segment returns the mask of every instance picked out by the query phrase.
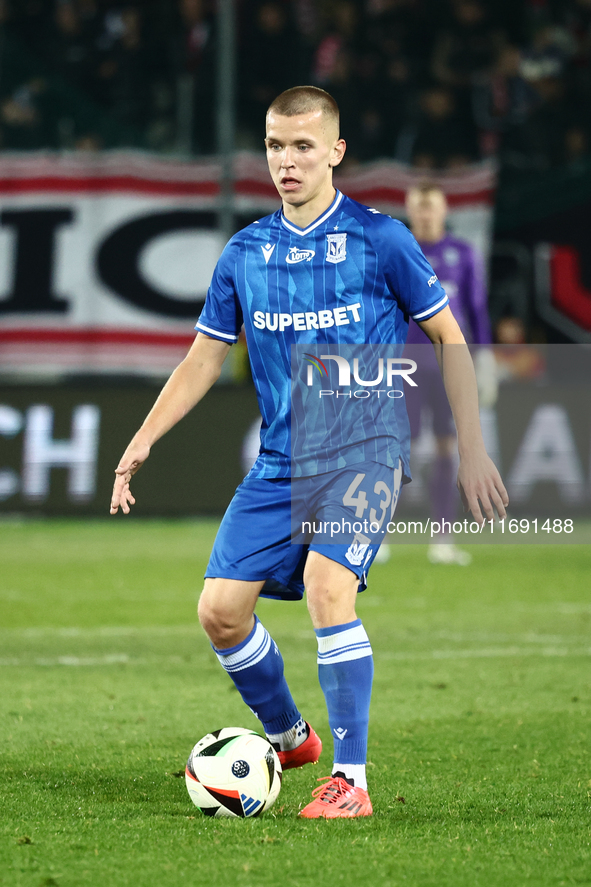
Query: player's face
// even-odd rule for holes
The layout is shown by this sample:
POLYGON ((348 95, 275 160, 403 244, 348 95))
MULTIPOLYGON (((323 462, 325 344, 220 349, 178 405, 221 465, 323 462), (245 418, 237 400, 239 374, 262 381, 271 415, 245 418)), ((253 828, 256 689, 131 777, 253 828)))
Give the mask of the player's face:
POLYGON ((447 213, 447 204, 444 194, 438 190, 423 192, 417 189, 411 189, 407 195, 406 206, 411 228, 417 239, 434 240, 440 239, 445 231, 445 221, 447 213))
POLYGON ((344 141, 338 138, 337 125, 319 110, 304 115, 289 117, 270 113, 267 118, 267 135, 265 140, 269 170, 274 183, 284 203, 297 207, 319 198, 333 199, 332 168, 340 163, 345 149, 344 141))

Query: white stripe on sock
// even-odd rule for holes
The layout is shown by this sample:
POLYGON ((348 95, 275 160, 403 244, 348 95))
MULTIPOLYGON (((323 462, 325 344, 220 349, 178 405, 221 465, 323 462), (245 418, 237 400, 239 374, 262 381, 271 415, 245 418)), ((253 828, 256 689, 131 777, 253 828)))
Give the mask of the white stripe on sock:
POLYGON ((262 624, 258 621, 255 631, 251 639, 245 646, 235 653, 226 656, 222 651, 216 651, 216 655, 221 665, 228 673, 240 671, 250 667, 261 661, 267 654, 270 648, 272 641, 270 636, 262 624))
POLYGON ((317 638, 318 646, 318 655, 317 660, 318 664, 330 664, 364 658, 372 655, 372 649, 366 632, 362 624, 334 634, 317 638))

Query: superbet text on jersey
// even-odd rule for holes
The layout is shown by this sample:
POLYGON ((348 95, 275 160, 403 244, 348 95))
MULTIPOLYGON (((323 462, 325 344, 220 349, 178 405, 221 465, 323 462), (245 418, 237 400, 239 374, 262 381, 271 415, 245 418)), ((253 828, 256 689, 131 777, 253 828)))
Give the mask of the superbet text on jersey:
MULTIPOLYGON (((405 345, 409 319, 426 320, 448 305, 447 296, 413 236, 404 225, 337 192, 333 203, 316 221, 302 229, 286 219, 281 210, 245 228, 230 240, 218 262, 196 330, 231 344, 236 341, 243 323, 262 418, 261 453, 251 472, 255 477, 290 477, 290 350, 292 345, 384 343, 405 345)), ((402 463, 407 467, 408 452, 401 452, 402 463)))

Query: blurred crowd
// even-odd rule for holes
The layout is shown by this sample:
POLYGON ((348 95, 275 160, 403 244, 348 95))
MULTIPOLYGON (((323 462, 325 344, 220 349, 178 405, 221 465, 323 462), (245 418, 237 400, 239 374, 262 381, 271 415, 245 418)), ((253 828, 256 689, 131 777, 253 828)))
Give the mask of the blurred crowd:
MULTIPOLYGON (((451 168, 495 156, 505 169, 541 171, 582 161, 589 155, 591 131, 591 0, 317 0, 237 0, 238 37, 237 116, 239 148, 260 146, 266 107, 273 97, 292 84, 313 83, 329 90, 340 104, 349 164, 379 157, 391 157, 425 169, 451 168)), ((203 154, 215 151, 216 0, 0 0, 0 145, 3 149, 64 148, 91 149, 128 146, 203 154)))

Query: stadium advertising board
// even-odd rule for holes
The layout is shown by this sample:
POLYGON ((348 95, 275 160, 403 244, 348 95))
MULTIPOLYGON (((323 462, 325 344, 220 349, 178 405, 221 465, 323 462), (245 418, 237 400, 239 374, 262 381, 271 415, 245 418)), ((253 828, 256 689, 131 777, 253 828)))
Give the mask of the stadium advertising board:
MULTIPOLYGON (((0 390, 0 513, 81 514, 106 515, 115 467, 126 445, 152 405, 158 388, 151 385, 112 386, 103 383, 83 386, 6 386, 0 390)), ((591 517, 591 415, 586 407, 591 395, 591 354, 585 346, 496 347, 499 388, 495 405, 484 408, 481 415, 487 447, 501 471, 511 497, 511 515, 532 516, 542 520, 567 519, 585 520, 591 517)), ((134 480, 136 516, 221 514, 258 452, 257 421, 261 421, 252 388, 217 385, 191 414, 156 445, 147 465, 134 480)), ((306 358, 300 363, 305 392, 334 392, 322 400, 340 410, 345 403, 366 411, 371 399, 358 391, 374 391, 378 374, 363 374, 352 358, 348 386, 339 386, 339 377, 347 368, 324 358, 324 348, 316 349, 331 376, 331 384, 313 364, 306 345, 306 358)), ((404 487, 396 517, 428 514, 428 477, 435 450, 435 441, 428 423, 411 451, 412 483, 404 487)), ((414 374, 393 374, 393 391, 399 391, 414 374)), ((564 538, 541 539, 537 541, 570 541, 564 538)), ((406 538, 407 543, 426 541, 420 538, 406 538)), ((385 402, 398 404, 398 397, 385 402)))
MULTIPOLYGON (((0 512, 53 515, 107 515, 116 465, 127 443, 153 404, 158 389, 151 386, 112 387, 103 385, 90 387, 14 386, 0 390, 0 512)), ((218 514, 223 511, 244 474, 241 456, 241 444, 259 413, 253 390, 221 385, 210 392, 203 404, 157 444, 146 467, 134 479, 137 516, 218 514)))
MULTIPOLYGON (((94 155, 4 155, 0 180, 0 374, 23 378, 54 377, 80 373, 166 376, 183 357, 193 338, 193 326, 200 312, 215 264, 224 246, 216 225, 220 169, 216 160, 181 161, 153 157, 136 152, 107 152, 94 155)), ((462 174, 447 174, 444 183, 450 206, 449 224, 455 233, 477 243, 485 253, 489 238, 495 176, 491 167, 481 166, 462 174)), ((417 172, 392 162, 379 162, 338 178, 337 185, 353 198, 396 216, 404 215, 404 192, 416 180, 417 172)), ((277 209, 279 201, 262 155, 238 154, 236 161, 235 196, 238 228, 277 209)))

